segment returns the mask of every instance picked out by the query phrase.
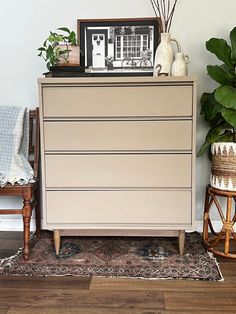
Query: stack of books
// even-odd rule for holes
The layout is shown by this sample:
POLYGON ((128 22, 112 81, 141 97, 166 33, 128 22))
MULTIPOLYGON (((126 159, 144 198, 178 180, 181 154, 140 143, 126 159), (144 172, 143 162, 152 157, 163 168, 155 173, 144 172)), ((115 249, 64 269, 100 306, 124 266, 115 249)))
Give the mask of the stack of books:
POLYGON ((85 67, 83 66, 55 66, 50 69, 50 72, 48 72, 44 73, 45 77, 73 77, 88 76, 86 72, 85 74, 85 67))

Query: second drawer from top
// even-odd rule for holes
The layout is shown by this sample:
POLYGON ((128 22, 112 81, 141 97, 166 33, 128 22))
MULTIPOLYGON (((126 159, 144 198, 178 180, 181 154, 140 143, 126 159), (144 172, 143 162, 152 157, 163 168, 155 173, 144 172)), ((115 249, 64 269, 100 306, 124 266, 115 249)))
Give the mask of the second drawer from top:
POLYGON ((88 121, 62 121, 56 122, 52 121, 44 122, 45 146, 45 151, 114 151, 141 151, 156 150, 160 151, 183 150, 191 150, 192 146, 192 121, 184 120, 176 121, 88 121))

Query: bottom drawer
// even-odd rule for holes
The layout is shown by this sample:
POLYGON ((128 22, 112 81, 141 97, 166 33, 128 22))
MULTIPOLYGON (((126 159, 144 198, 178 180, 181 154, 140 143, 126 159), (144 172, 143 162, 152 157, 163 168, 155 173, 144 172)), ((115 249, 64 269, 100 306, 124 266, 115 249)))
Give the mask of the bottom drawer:
POLYGON ((169 224, 191 224, 192 217, 191 212, 191 191, 144 191, 46 191, 47 213, 47 223, 90 224, 169 224))

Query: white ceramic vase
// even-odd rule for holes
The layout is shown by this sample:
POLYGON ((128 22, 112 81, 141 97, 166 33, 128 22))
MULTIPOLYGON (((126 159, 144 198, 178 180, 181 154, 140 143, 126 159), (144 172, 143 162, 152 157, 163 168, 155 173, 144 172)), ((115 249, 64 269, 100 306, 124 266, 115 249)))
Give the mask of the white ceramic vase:
POLYGON ((188 73, 187 64, 189 63, 189 59, 188 55, 185 55, 185 54, 181 52, 177 52, 175 55, 175 61, 173 63, 171 72, 172 76, 186 76, 188 73))
POLYGON ((174 53, 173 48, 171 42, 173 41, 177 44, 178 48, 178 51, 180 51, 179 45, 176 39, 172 38, 171 37, 170 33, 161 33, 161 41, 156 50, 154 64, 153 76, 157 76, 160 74, 169 75, 171 74, 171 70, 174 58, 174 53), (161 71, 159 71, 159 70, 161 66, 161 71))

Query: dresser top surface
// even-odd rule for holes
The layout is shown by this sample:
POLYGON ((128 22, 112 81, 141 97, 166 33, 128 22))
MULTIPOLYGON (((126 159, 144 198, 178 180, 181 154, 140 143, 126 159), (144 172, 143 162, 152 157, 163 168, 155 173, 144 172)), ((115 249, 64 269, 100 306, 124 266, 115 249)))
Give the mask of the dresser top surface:
POLYGON ((150 76, 146 77, 141 76, 139 77, 63 77, 57 78, 59 77, 53 78, 38 78, 38 83, 41 84, 69 84, 92 83, 147 83, 173 83, 184 83, 192 83, 197 81, 196 77, 194 76, 190 76, 176 77, 172 76, 162 77, 154 77, 150 76))

